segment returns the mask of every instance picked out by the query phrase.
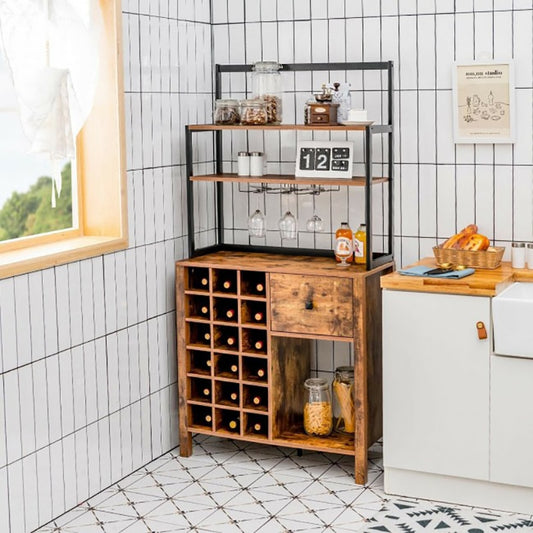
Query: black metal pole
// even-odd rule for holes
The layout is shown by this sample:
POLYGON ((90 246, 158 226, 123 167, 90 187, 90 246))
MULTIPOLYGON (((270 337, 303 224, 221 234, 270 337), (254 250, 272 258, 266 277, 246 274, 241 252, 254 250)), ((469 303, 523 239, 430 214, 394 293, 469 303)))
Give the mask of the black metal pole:
POLYGON ((188 235, 188 257, 193 257, 195 249, 195 240, 194 229, 195 225, 194 218, 194 195, 193 182, 190 180, 193 175, 193 165, 192 142, 192 133, 188 126, 185 126, 185 141, 186 163, 186 179, 187 201, 187 213, 188 235))
POLYGON ((394 95, 393 62, 389 60, 388 65, 388 124, 392 127, 388 134, 388 207, 388 253, 393 255, 393 211, 394 201, 393 197, 394 185, 393 181, 394 165, 394 146, 392 126, 393 122, 394 106, 394 95))
POLYGON ((372 167, 373 169, 372 158, 373 154, 372 149, 372 133, 371 126, 366 126, 365 131, 365 178, 366 182, 365 189, 365 212, 366 234, 366 269, 370 271, 373 267, 372 248, 372 223, 371 219, 372 203, 372 167))
MULTIPOLYGON (((217 182, 215 187, 216 189, 216 208, 217 240, 217 244, 220 245, 224 243, 224 215, 223 200, 224 184, 221 182, 217 182)), ((215 172, 219 175, 223 173, 222 156, 223 158, 222 131, 215 131, 215 152, 214 156, 215 164, 215 172)), ((222 75, 221 65, 217 64, 215 67, 215 98, 220 99, 222 95, 222 84, 221 73, 222 75)))

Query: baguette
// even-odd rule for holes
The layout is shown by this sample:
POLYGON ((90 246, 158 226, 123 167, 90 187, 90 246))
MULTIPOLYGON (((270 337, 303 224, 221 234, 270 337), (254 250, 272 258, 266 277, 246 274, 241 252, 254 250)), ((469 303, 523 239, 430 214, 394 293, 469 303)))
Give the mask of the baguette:
POLYGON ((462 239, 467 239, 470 235, 477 234, 478 228, 476 224, 470 224, 464 228, 458 233, 449 238, 448 240, 443 243, 442 248, 445 249, 453 248, 454 249, 461 249, 460 243, 462 239))
POLYGON ((490 244, 489 240, 486 236, 476 233, 463 237, 458 244, 461 250, 476 251, 486 251, 490 244))

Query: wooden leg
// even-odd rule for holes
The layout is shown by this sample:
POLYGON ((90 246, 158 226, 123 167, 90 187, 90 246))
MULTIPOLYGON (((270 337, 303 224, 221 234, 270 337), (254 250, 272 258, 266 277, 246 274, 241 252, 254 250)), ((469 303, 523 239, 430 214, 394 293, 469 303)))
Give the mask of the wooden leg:
POLYGON ((189 431, 180 432, 180 441, 179 448, 180 448, 179 452, 181 457, 188 457, 192 455, 192 435, 189 431))
POLYGON ((364 485, 367 481, 367 449, 357 444, 356 443, 355 458, 355 483, 359 485, 364 485))

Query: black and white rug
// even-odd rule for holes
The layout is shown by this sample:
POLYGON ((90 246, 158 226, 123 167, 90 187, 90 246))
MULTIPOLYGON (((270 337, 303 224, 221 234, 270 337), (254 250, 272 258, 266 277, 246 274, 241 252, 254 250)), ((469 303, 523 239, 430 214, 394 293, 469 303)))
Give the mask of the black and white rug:
POLYGON ((411 501, 403 499, 391 499, 384 504, 382 509, 371 518, 367 519, 364 527, 359 529, 357 533, 423 533, 427 532, 454 533, 487 533, 512 531, 533 532, 533 521, 523 515, 501 514, 494 512, 475 510, 448 506, 444 504, 429 504, 425 505, 419 501, 411 501))

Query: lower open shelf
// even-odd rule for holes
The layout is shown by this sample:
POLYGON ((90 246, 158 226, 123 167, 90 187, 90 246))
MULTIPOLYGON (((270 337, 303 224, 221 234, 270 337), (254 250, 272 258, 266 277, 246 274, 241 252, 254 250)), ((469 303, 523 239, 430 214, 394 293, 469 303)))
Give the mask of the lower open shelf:
POLYGON ((189 425, 190 434, 198 433, 232 439, 259 442, 280 446, 295 448, 312 451, 319 451, 329 453, 334 453, 354 456, 355 452, 354 439, 353 435, 348 435, 337 433, 333 433, 327 437, 312 437, 305 434, 302 428, 295 428, 280 435, 269 439, 264 436, 258 436, 249 434, 243 435, 224 430, 213 431, 204 427, 189 425))

